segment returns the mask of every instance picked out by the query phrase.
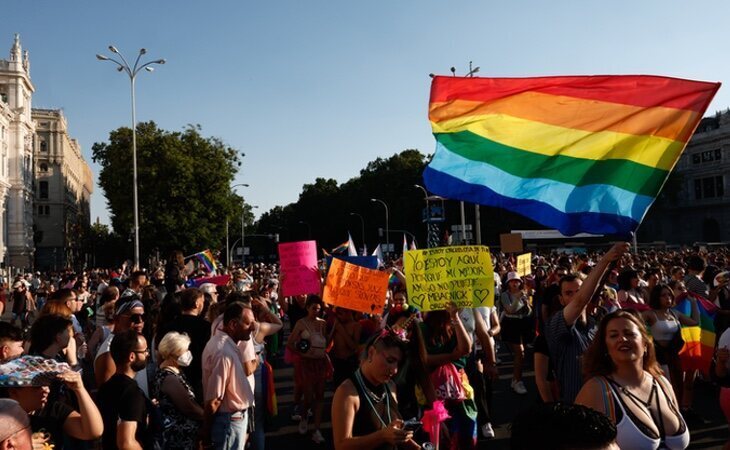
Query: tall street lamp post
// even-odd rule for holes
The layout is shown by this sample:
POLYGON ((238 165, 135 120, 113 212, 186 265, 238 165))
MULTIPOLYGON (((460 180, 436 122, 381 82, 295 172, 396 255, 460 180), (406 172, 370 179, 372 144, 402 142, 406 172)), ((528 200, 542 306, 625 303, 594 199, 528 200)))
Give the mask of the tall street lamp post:
MULTIPOLYGON (((232 250, 232 247, 229 247, 229 228, 228 219, 226 219, 226 242, 227 262, 227 266, 231 266, 231 259, 230 254, 232 250)), ((237 187, 249 187, 249 184, 243 183, 239 183, 231 186, 231 190, 237 187)), ((242 230, 241 235, 243 240, 244 233, 243 218, 243 211, 242 214, 242 230)), ((245 205, 245 202, 242 203, 245 205)))
POLYGON ((155 60, 140 64, 141 57, 147 53, 145 48, 140 49, 134 65, 130 67, 123 55, 119 52, 115 46, 111 45, 108 48, 111 52, 119 56, 121 62, 111 57, 99 54, 95 55, 97 59, 103 61, 110 61, 116 64, 118 72, 124 72, 130 77, 132 116, 132 136, 133 170, 133 193, 134 229, 135 239, 134 254, 135 268, 140 269, 139 230, 138 197, 137 168, 136 141, 136 111, 135 88, 135 82, 137 74, 144 69, 149 72, 155 71, 152 65, 159 65, 167 63, 165 59, 155 60))
POLYGON ((389 236, 389 218, 388 207, 386 203, 382 200, 374 198, 371 198, 370 201, 373 202, 378 202, 380 203, 384 206, 385 210, 385 215, 386 237, 386 244, 387 250, 386 254, 390 252, 389 236))

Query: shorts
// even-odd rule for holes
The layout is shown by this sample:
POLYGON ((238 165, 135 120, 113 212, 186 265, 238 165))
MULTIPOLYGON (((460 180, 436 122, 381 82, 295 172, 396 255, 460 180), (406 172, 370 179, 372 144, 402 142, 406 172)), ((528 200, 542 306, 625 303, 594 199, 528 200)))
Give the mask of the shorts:
POLYGON ((296 371, 296 375, 299 379, 298 381, 303 384, 319 384, 331 379, 333 374, 333 368, 328 356, 321 358, 310 358, 302 357, 300 360, 299 365, 296 371))
POLYGON ((534 338, 534 322, 532 316, 528 316, 521 318, 516 318, 506 317, 502 318, 500 335, 503 342, 517 345, 531 343, 534 338))

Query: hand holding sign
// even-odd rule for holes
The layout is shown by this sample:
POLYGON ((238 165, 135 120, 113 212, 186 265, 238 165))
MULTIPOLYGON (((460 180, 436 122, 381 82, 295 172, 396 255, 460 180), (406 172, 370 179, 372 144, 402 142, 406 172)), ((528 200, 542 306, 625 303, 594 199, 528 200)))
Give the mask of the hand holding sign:
POLYGON ((494 276, 490 253, 487 246, 454 246, 419 250, 407 251, 405 258, 405 273, 410 304, 424 311, 445 309, 451 301, 459 308, 469 308, 483 306, 492 306, 494 302, 494 276))
POLYGON ((301 241, 301 242, 279 243, 279 253, 281 268, 282 296, 291 296, 303 294, 319 294, 321 289, 319 273, 317 266, 316 241, 301 241))
POLYGON ((367 313, 380 314, 383 310, 385 302, 389 276, 387 272, 383 272, 351 264, 339 259, 333 259, 328 273, 323 295, 324 302, 340 307, 367 313))

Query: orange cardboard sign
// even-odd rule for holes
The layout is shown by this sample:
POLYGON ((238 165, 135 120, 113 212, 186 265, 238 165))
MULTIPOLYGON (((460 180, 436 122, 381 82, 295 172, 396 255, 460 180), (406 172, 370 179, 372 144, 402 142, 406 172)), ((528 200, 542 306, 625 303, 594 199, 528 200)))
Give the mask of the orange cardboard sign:
POLYGON ((366 313, 381 314, 385 304, 389 277, 388 273, 359 266, 334 258, 329 269, 323 294, 323 301, 332 305, 366 313))

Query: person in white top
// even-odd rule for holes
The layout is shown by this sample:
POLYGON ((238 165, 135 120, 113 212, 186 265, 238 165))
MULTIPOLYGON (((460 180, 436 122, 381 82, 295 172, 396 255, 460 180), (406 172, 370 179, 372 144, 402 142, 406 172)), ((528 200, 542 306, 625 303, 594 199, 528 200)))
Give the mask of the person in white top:
MULTIPOLYGON (((95 379, 97 386, 104 384, 116 371, 116 365, 109 352, 115 333, 122 333, 130 329, 134 329, 139 334, 141 334, 144 326, 144 308, 142 302, 136 299, 128 300, 117 300, 114 321, 114 330, 101 345, 98 350, 94 361, 95 379)), ((149 398, 149 392, 147 370, 141 370, 135 373, 135 379, 147 398, 149 398)))

